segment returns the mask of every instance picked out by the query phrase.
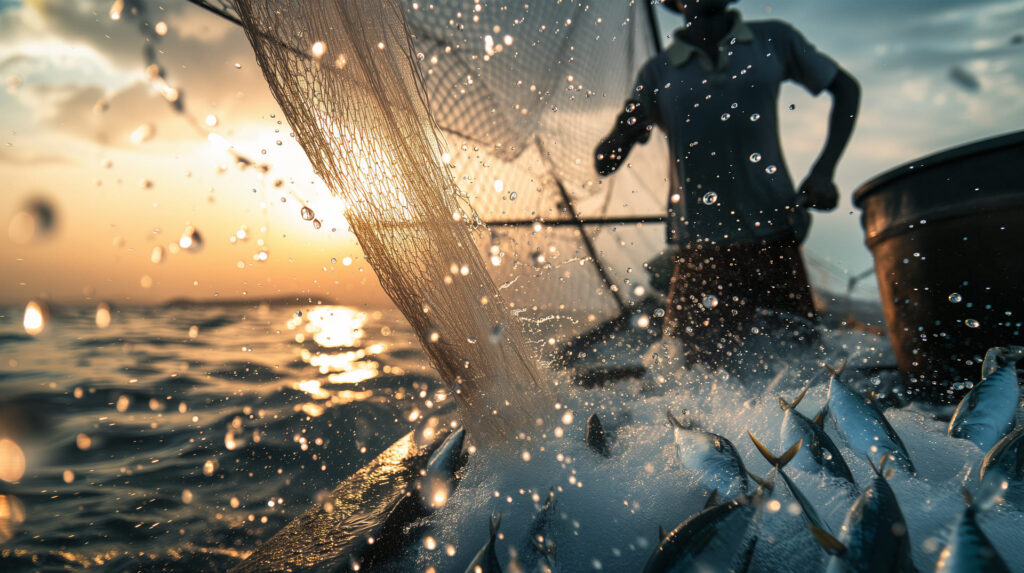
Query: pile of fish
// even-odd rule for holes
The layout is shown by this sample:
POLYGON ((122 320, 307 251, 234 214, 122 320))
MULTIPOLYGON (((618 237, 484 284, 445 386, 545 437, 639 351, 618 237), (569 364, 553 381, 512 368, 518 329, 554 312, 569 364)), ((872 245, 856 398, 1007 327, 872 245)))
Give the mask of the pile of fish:
MULTIPOLYGON (((779 478, 795 499, 807 529, 807 543, 816 543, 829 555, 827 571, 917 571, 912 560, 910 535, 898 499, 888 481, 897 471, 913 480, 918 473, 906 447, 875 402, 851 389, 842 379, 841 370, 830 369, 826 404, 812 418, 796 410, 808 389, 791 401, 778 398, 783 414, 780 438, 790 448, 777 457, 751 433, 750 439, 772 468, 768 475, 758 476, 748 471, 732 442, 666 412, 680 466, 702 471, 704 485, 713 492, 704 508, 667 532, 660 531, 660 541, 642 570, 646 572, 691 571, 749 571, 758 542, 772 542, 760 532, 765 509, 778 502, 773 499, 779 478), (786 468, 798 468, 802 475, 820 475, 842 484, 852 502, 839 530, 822 519, 786 468), (873 474, 867 483, 857 483, 833 436, 872 467, 873 474)), ((977 462, 972 491, 963 490, 966 506, 956 523, 950 523, 948 540, 938 559, 937 572, 1010 571, 978 523, 978 514, 1002 503, 1024 509, 1024 420, 1016 368, 1017 361, 1024 356, 1024 347, 991 348, 984 360, 981 381, 966 394, 953 415, 948 428, 948 436, 971 441, 988 454, 977 462)), ((557 548, 549 528, 556 504, 553 489, 506 566, 507 571, 559 571, 557 548)), ((461 456, 462 432, 452 435, 436 454, 424 478, 449 484, 446 491, 455 487, 455 459, 461 456)), ((466 571, 484 573, 502 571, 495 547, 499 539, 500 514, 491 518, 489 540, 478 552, 466 571)), ((606 457, 612 455, 600 421, 595 414, 587 422, 586 441, 595 454, 606 457)))

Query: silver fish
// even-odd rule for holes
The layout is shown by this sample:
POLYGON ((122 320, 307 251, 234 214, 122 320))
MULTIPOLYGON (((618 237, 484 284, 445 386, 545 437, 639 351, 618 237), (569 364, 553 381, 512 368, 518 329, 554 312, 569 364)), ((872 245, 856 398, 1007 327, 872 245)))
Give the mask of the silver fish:
POLYGON ((784 412, 781 431, 782 443, 791 443, 802 439, 804 446, 793 461, 793 465, 806 472, 819 472, 823 470, 830 476, 844 479, 855 485, 852 473, 841 454, 838 448, 824 430, 824 408, 812 421, 795 409, 806 394, 806 388, 793 402, 788 402, 781 397, 779 399, 780 407, 784 412))
POLYGON ((501 514, 499 513, 496 517, 492 516, 490 519, 490 535, 486 544, 481 548, 465 571, 465 573, 501 573, 502 570, 498 561, 495 548, 496 535, 501 521, 501 514))
POLYGON ((749 539, 748 532, 755 521, 762 503, 762 494, 760 488, 752 499, 745 496, 706 508, 684 521, 663 538, 643 569, 644 573, 680 573, 686 571, 744 571, 749 567, 752 545, 757 538, 749 539))
POLYGON ((417 483, 417 487, 422 505, 426 510, 431 511, 445 505, 456 484, 456 474, 461 458, 465 435, 464 426, 449 435, 446 439, 430 457, 417 483))
POLYGON ((986 455, 981 465, 979 475, 983 497, 992 491, 1013 505, 1024 507, 1024 425, 1017 427, 993 446, 986 455))
POLYGON ((1014 424, 1014 416, 1020 402, 1016 363, 1024 354, 1024 347, 1016 346, 991 348, 986 354, 983 366, 982 380, 965 395, 959 404, 951 420, 948 430, 949 437, 966 439, 976 444, 983 450, 987 450, 1010 431, 1014 424))
POLYGON ((746 469, 733 444, 726 438, 709 432, 705 432, 685 425, 673 416, 670 410, 665 413, 672 427, 678 460, 684 468, 703 470, 706 474, 703 480, 710 488, 717 489, 722 497, 726 499, 746 494, 749 484, 746 469))
POLYGON ((752 433, 748 432, 749 436, 756 448, 774 468, 783 479, 801 509, 801 515, 807 524, 832 534, 831 528, 819 516, 813 506, 803 493, 785 472, 784 467, 796 457, 804 441, 799 441, 782 455, 777 457, 770 452, 752 433))
POLYGON ((870 462, 872 457, 882 453, 888 453, 895 464, 908 473, 915 474, 916 470, 902 441, 875 404, 871 401, 853 391, 840 380, 838 371, 833 371, 828 390, 828 414, 849 447, 870 462))
POLYGON ((832 557, 826 571, 830 573, 851 572, 876 573, 905 573, 916 572, 911 559, 911 546, 906 523, 895 496, 884 475, 887 461, 892 459, 890 453, 885 453, 878 468, 872 465, 876 475, 847 513, 839 539, 813 524, 808 526, 815 538, 832 557))
POLYGON ((940 554, 936 567, 936 573, 972 573, 982 571, 989 573, 1009 573, 1009 568, 979 526, 976 519, 976 511, 968 495, 968 506, 963 515, 956 524, 948 544, 940 554))

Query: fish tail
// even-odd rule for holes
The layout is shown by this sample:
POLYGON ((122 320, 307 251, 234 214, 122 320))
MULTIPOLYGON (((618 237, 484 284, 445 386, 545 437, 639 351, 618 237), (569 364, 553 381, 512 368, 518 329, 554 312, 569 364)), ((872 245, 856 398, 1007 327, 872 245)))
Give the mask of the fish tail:
POLYGON ((768 450, 751 432, 747 432, 750 438, 758 450, 772 466, 779 470, 785 467, 796 455, 802 446, 802 439, 789 448, 785 453, 777 457, 768 450))
POLYGON ((833 366, 827 363, 823 363, 823 365, 830 373, 836 377, 839 377, 845 369, 847 365, 847 361, 845 357, 839 364, 838 366, 833 366))
POLYGON ((808 524, 807 526, 815 540, 829 555, 840 555, 847 550, 846 546, 833 536, 826 531, 812 524, 808 524))
POLYGON ((780 407, 784 410, 788 410, 796 407, 804 398, 808 392, 809 388, 810 387, 804 389, 792 402, 788 402, 780 396, 779 399, 780 403, 780 407))
POLYGON ((684 424, 680 421, 672 414, 670 409, 666 409, 666 415, 668 420, 671 426, 682 429, 690 429, 690 426, 684 424))

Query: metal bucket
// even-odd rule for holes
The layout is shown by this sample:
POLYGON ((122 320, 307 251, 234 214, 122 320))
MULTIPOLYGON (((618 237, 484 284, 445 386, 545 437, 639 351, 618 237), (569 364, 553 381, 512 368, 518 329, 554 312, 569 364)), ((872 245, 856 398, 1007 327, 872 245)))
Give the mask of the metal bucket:
POLYGON ((981 360, 988 347, 1024 343, 1024 153, 1024 130, 948 150, 900 166, 863 185, 854 195, 854 204, 861 208, 867 246, 872 251, 890 338, 901 371, 909 375, 908 390, 912 398, 932 402, 953 402, 964 393, 963 382, 977 382, 981 372, 981 360))

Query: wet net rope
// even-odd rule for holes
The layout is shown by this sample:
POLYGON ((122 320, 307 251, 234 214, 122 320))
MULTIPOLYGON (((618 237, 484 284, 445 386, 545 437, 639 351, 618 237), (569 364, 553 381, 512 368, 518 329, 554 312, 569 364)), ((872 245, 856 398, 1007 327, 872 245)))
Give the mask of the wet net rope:
POLYGON ((447 147, 430 115, 423 85, 401 4, 393 0, 237 0, 236 8, 268 84, 318 175, 335 195, 344 200, 346 218, 386 292, 411 324, 441 377, 453 390, 468 429, 484 441, 501 441, 535 425, 551 408, 550 391, 528 349, 522 333, 492 281, 475 247, 467 221, 470 214, 446 165, 447 147))
MULTIPOLYGON (((632 151, 630 164, 610 178, 599 178, 590 152, 611 127, 631 89, 639 67, 655 52, 651 5, 641 0, 601 3, 570 0, 530 3, 493 0, 400 0, 430 113, 449 145, 447 159, 462 196, 479 218, 471 217, 472 236, 488 271, 526 330, 532 351, 545 351, 621 313, 653 292, 642 265, 664 249, 664 226, 653 221, 665 213, 667 147, 661 137, 632 151)), ((282 27, 256 32, 264 42, 280 43, 297 56, 312 59, 313 38, 292 36, 282 27)), ((238 24, 241 16, 230 0, 189 0, 238 24)))

